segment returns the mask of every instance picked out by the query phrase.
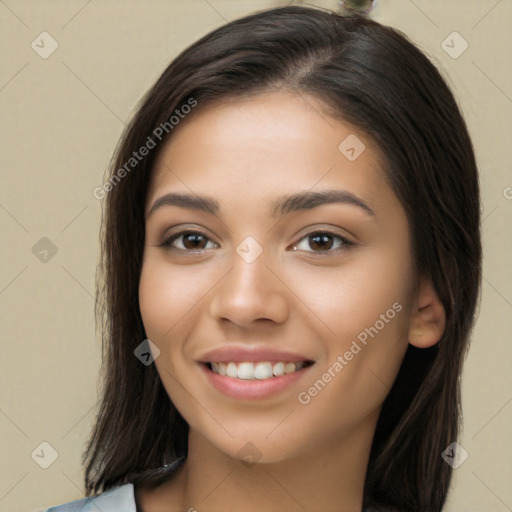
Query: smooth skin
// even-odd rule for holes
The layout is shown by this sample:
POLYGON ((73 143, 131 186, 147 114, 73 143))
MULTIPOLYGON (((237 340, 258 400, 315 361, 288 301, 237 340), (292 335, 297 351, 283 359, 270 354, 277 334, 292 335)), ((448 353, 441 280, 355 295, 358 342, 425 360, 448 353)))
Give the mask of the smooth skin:
POLYGON ((408 344, 426 348, 438 342, 445 328, 445 312, 428 276, 414 276, 408 222, 403 208, 385 179, 379 149, 367 135, 329 115, 322 102, 311 96, 288 91, 274 91, 248 98, 231 100, 201 109, 184 122, 162 150, 154 168, 146 206, 146 236, 139 294, 141 312, 147 336, 161 351, 155 363, 168 395, 190 426, 189 455, 180 473, 155 490, 141 484, 135 492, 144 512, 173 512, 196 508, 199 512, 360 511, 369 453, 380 409, 395 379, 408 344), (283 391, 263 400, 244 400, 227 397, 210 384, 198 362, 210 350, 228 345, 273 347, 306 355, 315 363, 304 376, 283 391), (298 393, 307 391, 350 346, 359 333, 372 326, 397 302, 402 308, 307 405, 299 402, 298 393), (273 217, 271 205, 280 196, 327 189, 350 192, 373 212, 353 203, 334 202, 273 217), (167 203, 153 209, 154 202, 169 193, 191 194, 216 200, 220 208, 216 214, 167 203), (352 162, 337 147, 352 133, 366 145, 364 151, 352 162), (249 264, 235 250, 250 235, 264 251, 249 264), (240 459, 255 446, 258 463, 246 466, 240 459), (182 234, 189 229, 204 235, 182 234))

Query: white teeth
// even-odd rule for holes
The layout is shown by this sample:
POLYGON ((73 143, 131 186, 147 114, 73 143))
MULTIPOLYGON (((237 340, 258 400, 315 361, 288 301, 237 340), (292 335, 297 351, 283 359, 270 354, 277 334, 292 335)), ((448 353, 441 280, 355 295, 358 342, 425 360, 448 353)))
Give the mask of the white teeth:
POLYGON ((239 364, 238 369, 238 378, 247 380, 251 380, 254 379, 255 375, 255 369, 253 364, 248 362, 244 362, 239 364))
POLYGON ((236 364, 232 362, 231 362, 229 363, 228 363, 226 372, 228 377, 237 378, 238 376, 238 369, 236 364))
POLYGON ((294 372, 296 369, 295 363, 291 363, 291 362, 285 364, 285 372, 286 374, 294 372))
POLYGON ((257 379, 262 380, 267 379, 273 376, 273 372, 272 365, 270 362, 258 362, 254 368, 254 377, 257 379))
POLYGON ((221 375, 244 380, 265 380, 273 377, 277 377, 298 371, 304 367, 304 362, 302 361, 296 363, 292 362, 280 362, 272 363, 267 361, 265 362, 242 362, 238 363, 232 362, 225 363, 211 362, 211 369, 213 372, 221 375))
POLYGON ((285 367, 283 362, 277 362, 273 367, 273 375, 275 376, 279 376, 284 375, 285 371, 285 367))

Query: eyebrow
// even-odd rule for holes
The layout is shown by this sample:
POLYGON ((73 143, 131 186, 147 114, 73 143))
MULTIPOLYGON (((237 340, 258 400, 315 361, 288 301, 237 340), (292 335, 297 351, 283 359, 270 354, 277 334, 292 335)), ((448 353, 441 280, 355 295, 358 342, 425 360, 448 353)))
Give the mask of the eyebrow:
POLYGON ((272 203, 271 210, 273 217, 282 216, 295 212, 314 208, 321 205, 327 204, 338 203, 350 205, 358 207, 371 216, 375 218, 375 213, 369 205, 360 198, 350 192, 341 190, 323 190, 319 191, 313 191, 301 192, 287 196, 283 196, 277 199, 272 203))
MULTIPOLYGON (((328 189, 328 190, 300 192, 290 195, 282 196, 272 201, 270 210, 272 217, 281 217, 288 214, 317 207, 326 204, 339 203, 358 207, 370 216, 375 217, 375 213, 371 207, 359 197, 347 191, 340 190, 328 189)), ((220 214, 220 206, 218 201, 210 197, 179 193, 168 193, 156 200, 151 207, 148 213, 148 217, 156 210, 164 206, 175 206, 202 211, 216 215, 220 214)))
POLYGON ((196 210, 204 211, 216 215, 219 213, 220 209, 218 201, 212 198, 190 194, 176 193, 168 193, 155 201, 148 213, 148 217, 156 210, 164 206, 176 206, 196 210))

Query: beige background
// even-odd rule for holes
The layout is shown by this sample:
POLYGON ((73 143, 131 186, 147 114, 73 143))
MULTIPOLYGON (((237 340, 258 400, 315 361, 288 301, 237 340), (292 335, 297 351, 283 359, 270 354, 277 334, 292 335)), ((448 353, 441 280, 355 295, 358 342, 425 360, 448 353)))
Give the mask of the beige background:
MULTIPOLYGON (((93 313, 94 274, 97 260, 100 204, 91 191, 102 183, 103 173, 126 121, 138 100, 176 54, 207 31, 251 11, 289 3, 276 1, 197 0, 181 1, 26 1, 0 0, 1 47, 0 110, 2 119, 0 217, 3 246, 0 276, 1 341, 0 422, 1 455, 0 482, 0 511, 30 511, 83 496, 82 470, 79 463, 82 446, 93 418, 101 344, 95 333, 93 313), (48 59, 42 59, 31 47, 31 43, 42 32, 47 30, 60 46, 48 59), (30 456, 44 440, 54 448, 59 456, 48 469, 42 469, 30 456), (43 264, 31 250, 42 237, 50 238, 58 252, 43 264)), ((511 425, 512 419, 511 335, 512 291, 510 224, 512 209, 512 184, 510 138, 512 102, 512 76, 510 63, 512 2, 508 0, 381 0, 371 17, 405 31, 444 70, 466 116, 480 165, 485 253, 484 278, 478 320, 463 377, 464 428, 461 443, 470 456, 457 470, 446 511, 512 511, 511 425), (441 47, 441 42, 455 30, 470 44, 460 58, 452 59, 441 47)), ((314 4, 335 7, 334 0, 314 4)))

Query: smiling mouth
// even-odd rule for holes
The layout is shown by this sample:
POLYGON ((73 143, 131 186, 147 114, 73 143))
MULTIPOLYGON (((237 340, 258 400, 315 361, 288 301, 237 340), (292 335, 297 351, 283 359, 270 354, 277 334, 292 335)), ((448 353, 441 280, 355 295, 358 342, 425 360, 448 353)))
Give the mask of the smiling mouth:
POLYGON ((228 377, 239 380, 269 380, 289 374, 298 372, 314 364, 313 361, 308 361, 288 362, 284 361, 272 362, 268 361, 250 362, 251 361, 237 362, 232 361, 230 362, 209 362, 204 365, 212 372, 219 375, 228 377))

